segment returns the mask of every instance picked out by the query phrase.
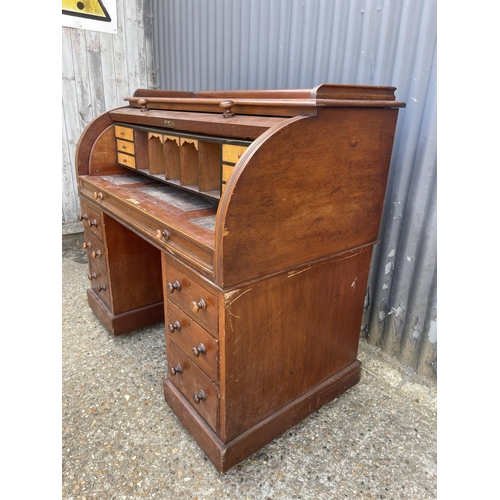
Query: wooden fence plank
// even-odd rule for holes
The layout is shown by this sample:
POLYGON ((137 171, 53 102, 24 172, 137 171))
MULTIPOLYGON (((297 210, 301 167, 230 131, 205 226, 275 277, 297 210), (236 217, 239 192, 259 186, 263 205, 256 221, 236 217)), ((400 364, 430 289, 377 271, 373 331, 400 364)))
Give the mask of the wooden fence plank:
POLYGON ((112 34, 66 27, 62 28, 62 227, 63 234, 69 234, 83 230, 77 219, 79 208, 74 161, 78 140, 85 126, 93 119, 107 110, 126 105, 124 98, 130 96, 138 87, 153 88, 152 35, 151 0, 117 0, 117 34, 112 34))

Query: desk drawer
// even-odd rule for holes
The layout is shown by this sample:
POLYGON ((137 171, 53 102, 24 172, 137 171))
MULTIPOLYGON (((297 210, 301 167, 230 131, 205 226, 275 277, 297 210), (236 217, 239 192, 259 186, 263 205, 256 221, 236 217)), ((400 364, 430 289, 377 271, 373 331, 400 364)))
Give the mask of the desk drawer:
POLYGON ((131 168, 136 168, 136 166, 135 157, 130 155, 125 154, 117 151, 117 160, 119 164, 127 166, 131 168))
POLYGON ((88 261, 100 266, 106 266, 106 257, 104 243, 97 238, 93 233, 86 228, 84 230, 84 242, 82 246, 87 251, 88 261))
POLYGON ((168 378, 183 395, 186 399, 216 433, 218 429, 219 399, 219 389, 172 341, 169 341, 167 351, 169 370, 168 378))
POLYGON ((218 335, 218 300, 216 296, 177 268, 169 264, 166 267, 166 283, 164 284, 167 294, 168 299, 198 323, 203 326, 214 335, 218 335))
POLYGON ((234 171, 235 167, 231 165, 226 165, 225 163, 222 167, 222 181, 223 183, 227 183, 227 182, 234 171))
POLYGON ((241 157, 247 149, 247 146, 243 146, 224 144, 222 148, 222 158, 223 162, 227 162, 235 164, 239 161, 241 157))
POLYGON ((106 305, 110 306, 111 302, 110 299, 109 280, 106 256, 104 245, 89 229, 85 228, 84 231, 84 240, 83 247, 86 251, 88 260, 89 270, 88 276, 91 287, 106 305))
MULTIPOLYGON (((108 308, 111 309, 111 298, 109 286, 109 280, 107 274, 103 274, 102 272, 98 271, 94 273, 98 277, 95 280, 91 280, 91 289, 95 291, 97 295, 108 308)), ((94 274, 92 270, 91 269, 91 274, 94 274)))
POLYGON ((215 381, 219 380, 218 371, 218 341, 171 302, 167 301, 167 322, 166 320, 167 337, 172 341, 208 376, 215 381))
POLYGON ((107 303, 109 302, 109 277, 105 266, 96 265, 93 261, 89 261, 89 270, 88 277, 90 284, 91 288, 95 290, 100 297, 107 303))
POLYGON ((78 218, 80 219, 85 229, 90 231, 102 240, 103 238, 101 211, 97 211, 97 206, 95 209, 87 202, 82 199, 80 200, 81 206, 81 212, 78 218))
POLYGON ((134 198, 132 192, 122 191, 119 186, 112 186, 110 190, 104 189, 100 183, 100 179, 97 175, 95 178, 88 177, 84 178, 80 177, 80 187, 81 193, 95 200, 95 205, 125 224, 130 226, 146 239, 151 240, 161 248, 167 249, 171 254, 178 255, 197 265, 211 274, 213 270, 213 249, 206 244, 167 225, 169 220, 165 213, 159 215, 165 220, 160 220, 157 209, 153 215, 148 207, 157 208, 150 202, 151 198, 141 198, 142 203, 137 206, 137 202, 134 198))
POLYGON ((117 139, 117 151, 119 152, 126 153, 132 155, 136 154, 135 153, 135 147, 134 142, 125 141, 120 139, 117 139))
POLYGON ((115 126, 115 137, 119 139, 125 139, 123 140, 133 141, 134 139, 134 132, 133 128, 116 125, 115 126))

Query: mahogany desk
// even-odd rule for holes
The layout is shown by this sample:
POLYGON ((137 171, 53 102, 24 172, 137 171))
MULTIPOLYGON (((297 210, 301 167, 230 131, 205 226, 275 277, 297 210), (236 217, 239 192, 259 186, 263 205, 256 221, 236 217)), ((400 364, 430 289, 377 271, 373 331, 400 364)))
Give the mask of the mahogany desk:
POLYGON ((163 383, 166 402, 221 473, 227 470, 360 381, 361 363, 356 359, 362 313, 373 245, 377 242, 398 111, 405 104, 395 100, 393 87, 322 85, 312 89, 215 92, 190 92, 137 90, 126 106, 104 113, 87 126, 79 142, 76 162, 89 270, 88 304, 110 332, 117 336, 165 320, 169 376, 163 383))

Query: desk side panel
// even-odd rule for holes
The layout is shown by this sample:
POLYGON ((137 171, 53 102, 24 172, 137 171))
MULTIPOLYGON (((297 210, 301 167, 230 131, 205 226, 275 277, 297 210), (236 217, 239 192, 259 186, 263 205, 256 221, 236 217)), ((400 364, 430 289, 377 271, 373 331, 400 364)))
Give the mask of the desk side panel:
POLYGON ((362 313, 372 251, 371 246, 357 253, 313 265, 309 265, 249 284, 241 288, 224 293, 224 305, 225 335, 219 345, 221 377, 221 440, 228 442, 347 367, 356 361, 362 313))
POLYGON ((301 264, 373 243, 377 240, 389 169, 398 109, 357 108, 353 109, 321 109, 317 117, 301 117, 271 129, 257 140, 237 167, 230 179, 220 203, 216 231, 216 279, 220 286, 227 287, 301 264))
POLYGON ((107 111, 88 124, 80 137, 77 147, 75 157, 75 164, 77 175, 87 175, 91 174, 91 165, 93 170, 105 170, 99 175, 104 175, 104 173, 116 173, 108 170, 116 165, 116 154, 114 150, 113 121, 107 111))

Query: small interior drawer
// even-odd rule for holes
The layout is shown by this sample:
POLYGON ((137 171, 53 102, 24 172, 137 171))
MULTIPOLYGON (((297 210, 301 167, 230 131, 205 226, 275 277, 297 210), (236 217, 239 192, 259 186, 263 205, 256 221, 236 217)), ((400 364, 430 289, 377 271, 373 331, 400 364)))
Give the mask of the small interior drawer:
POLYGON ((224 144, 222 148, 222 161, 225 162, 236 164, 246 150, 248 146, 240 146, 236 145, 224 144))
POLYGON ((134 139, 134 132, 132 128, 115 125, 115 137, 122 139, 124 139, 129 141, 133 141, 134 139))
POLYGON ((214 431, 218 432, 219 394, 219 390, 216 384, 213 383, 171 340, 168 344, 167 358, 169 370, 168 378, 183 395, 186 399, 214 431))
POLYGON ((131 168, 136 168, 135 157, 119 152, 117 152, 117 157, 118 163, 127 166, 131 168))
POLYGON ((234 171, 235 167, 230 165, 227 165, 223 164, 222 173, 222 180, 223 182, 227 182, 234 171))
POLYGON ((171 302, 167 301, 167 319, 166 324, 167 336, 208 376, 215 381, 219 380, 218 367, 218 341, 171 302))
POLYGON ((119 152, 123 152, 131 155, 135 154, 135 146, 134 142, 124 141, 126 140, 117 139, 117 151, 119 152))

